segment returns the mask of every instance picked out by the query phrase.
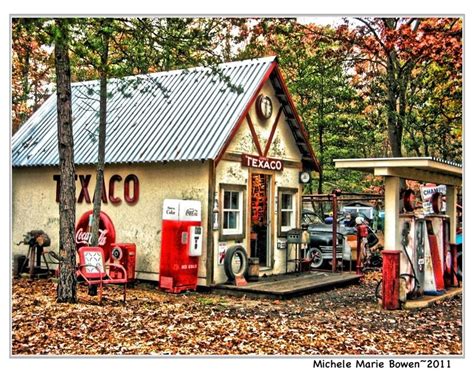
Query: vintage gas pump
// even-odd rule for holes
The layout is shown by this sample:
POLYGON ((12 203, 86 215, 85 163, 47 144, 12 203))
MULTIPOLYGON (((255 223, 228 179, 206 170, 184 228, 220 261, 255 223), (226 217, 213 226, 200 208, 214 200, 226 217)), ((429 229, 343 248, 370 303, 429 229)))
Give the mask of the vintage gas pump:
POLYGON ((426 224, 423 216, 415 212, 415 206, 416 202, 415 193, 412 189, 406 189, 403 194, 403 205, 404 213, 399 214, 400 228, 399 232, 401 236, 400 275, 402 279, 400 286, 400 298, 403 302, 407 299, 420 297, 424 294, 424 289, 426 258, 426 251, 425 247, 426 237, 426 224))
POLYGON ((356 273, 359 275, 363 274, 362 273, 361 252, 362 246, 362 243, 365 247, 368 234, 368 226, 363 223, 363 219, 361 217, 357 217, 355 221, 356 222, 357 238, 357 248, 356 265, 356 273))
POLYGON ((403 280, 404 286, 401 287, 401 292, 403 299, 408 298, 416 298, 422 296, 424 291, 425 261, 425 240, 426 231, 425 220, 411 213, 400 214, 401 241, 402 251, 400 261, 400 276, 403 280))
POLYGON ((416 216, 413 211, 410 201, 406 195, 413 196, 406 191, 404 201, 405 214, 400 214, 400 228, 402 251, 400 262, 400 275, 404 280, 405 285, 401 289, 401 298, 410 298, 421 296, 424 294, 437 295, 444 293, 446 287, 452 282, 450 254, 446 226, 447 217, 441 213, 441 196, 437 193, 433 194, 431 201, 432 207, 428 209, 424 206, 424 217, 416 216))
MULTIPOLYGON (((443 195, 440 191, 435 191, 430 198, 431 206, 426 217, 428 240, 427 250, 429 255, 427 258, 427 275, 425 279, 425 294, 438 295, 445 292, 445 288, 451 286, 454 280, 453 277, 451 254, 449 243, 449 218, 442 212, 443 200, 443 195)), ((439 186, 435 189, 441 190, 443 186, 439 186)))
POLYGON ((197 277, 199 257, 202 253, 203 231, 201 220, 201 201, 187 200, 165 199, 163 206, 162 236, 161 247, 160 272, 159 286, 166 291, 174 293, 178 293, 187 290, 195 290, 197 286, 197 277))
MULTIPOLYGON (((117 263, 124 267, 126 271, 127 275, 127 282, 130 283, 134 282, 135 278, 136 249, 136 245, 133 243, 112 243, 111 259, 113 263, 117 263)), ((111 266, 109 274, 111 278, 116 279, 121 279, 124 272, 111 266)))
POLYGON ((426 218, 429 251, 429 255, 427 258, 427 275, 425 279, 425 293, 431 295, 438 295, 444 293, 445 289, 444 275, 445 273, 445 258, 446 254, 445 249, 446 242, 444 236, 444 230, 445 216, 437 215, 428 215, 426 218))

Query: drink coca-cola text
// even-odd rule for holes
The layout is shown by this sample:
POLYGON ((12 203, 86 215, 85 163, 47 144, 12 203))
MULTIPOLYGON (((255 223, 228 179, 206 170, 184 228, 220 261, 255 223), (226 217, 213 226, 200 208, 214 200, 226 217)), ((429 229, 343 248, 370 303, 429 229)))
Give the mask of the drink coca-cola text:
MULTIPOLYGON (((87 231, 84 231, 83 228, 79 228, 76 233, 75 239, 75 243, 77 244, 81 244, 90 245, 90 242, 92 237, 92 233, 87 231)), ((99 229, 99 234, 98 245, 103 247, 106 243, 107 239, 107 234, 108 230, 106 229, 103 230, 99 229)))

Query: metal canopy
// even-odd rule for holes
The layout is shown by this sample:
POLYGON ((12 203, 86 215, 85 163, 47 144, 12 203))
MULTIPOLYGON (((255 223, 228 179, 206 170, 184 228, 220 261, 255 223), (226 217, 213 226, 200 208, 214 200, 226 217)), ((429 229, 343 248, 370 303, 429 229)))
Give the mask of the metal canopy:
POLYGON ((352 169, 374 174, 376 176, 390 176, 419 181, 458 186, 462 186, 462 179, 463 169, 461 164, 432 157, 403 157, 401 158, 371 158, 349 159, 334 159, 335 167, 341 169, 352 169))

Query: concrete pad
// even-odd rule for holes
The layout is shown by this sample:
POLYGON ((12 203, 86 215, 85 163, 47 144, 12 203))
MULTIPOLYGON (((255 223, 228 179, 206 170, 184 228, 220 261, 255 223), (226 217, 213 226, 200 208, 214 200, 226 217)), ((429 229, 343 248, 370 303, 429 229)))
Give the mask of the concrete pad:
POLYGON ((445 299, 453 297, 462 293, 463 287, 457 288, 449 288, 444 294, 437 296, 426 296, 426 295, 419 299, 413 300, 408 300, 403 306, 404 309, 416 309, 425 308, 430 306, 436 302, 445 300, 445 299))

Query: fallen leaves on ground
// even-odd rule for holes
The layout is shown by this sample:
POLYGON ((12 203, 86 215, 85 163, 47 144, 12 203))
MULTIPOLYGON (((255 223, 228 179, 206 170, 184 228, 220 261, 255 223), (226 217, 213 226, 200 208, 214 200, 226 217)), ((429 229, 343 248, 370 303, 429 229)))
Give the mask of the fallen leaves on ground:
POLYGON ((121 303, 122 291, 121 287, 107 286, 104 292, 105 298, 102 306, 97 305, 97 297, 88 297, 86 287, 79 285, 79 302, 75 304, 60 304, 55 302, 56 284, 50 280, 30 281, 23 279, 13 281, 12 316, 12 351, 13 355, 40 354, 63 355, 246 355, 447 355, 462 354, 462 296, 451 298, 426 309, 389 311, 381 310, 374 297, 377 275, 371 275, 360 284, 313 294, 289 300, 254 299, 230 297, 209 293, 188 293, 177 295, 160 292, 156 287, 142 284, 127 290, 127 303, 121 303))

